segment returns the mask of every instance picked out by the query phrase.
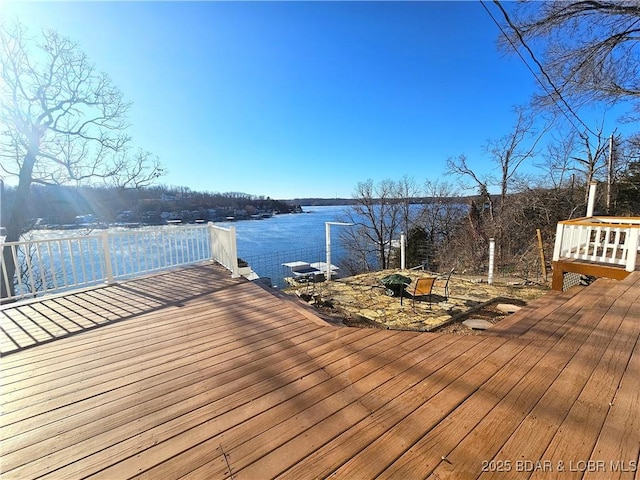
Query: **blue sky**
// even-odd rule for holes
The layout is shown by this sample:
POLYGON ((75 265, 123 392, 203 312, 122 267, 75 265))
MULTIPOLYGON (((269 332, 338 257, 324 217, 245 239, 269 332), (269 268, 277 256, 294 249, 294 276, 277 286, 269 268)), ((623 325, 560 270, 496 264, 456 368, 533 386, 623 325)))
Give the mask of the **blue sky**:
POLYGON ((514 120, 511 107, 526 103, 535 87, 535 80, 518 57, 501 55, 495 46, 499 31, 479 2, 75 2, 16 3, 0 0, 4 15, 17 16, 35 33, 42 27, 53 28, 78 42, 100 70, 105 71, 133 104, 130 114, 133 145, 155 153, 170 171, 160 183, 214 192, 236 191, 279 198, 310 197, 350 197, 358 181, 401 178, 405 173, 419 182, 444 178, 446 158, 464 153, 479 172, 488 172, 492 167, 482 151, 487 140, 508 134, 514 120))

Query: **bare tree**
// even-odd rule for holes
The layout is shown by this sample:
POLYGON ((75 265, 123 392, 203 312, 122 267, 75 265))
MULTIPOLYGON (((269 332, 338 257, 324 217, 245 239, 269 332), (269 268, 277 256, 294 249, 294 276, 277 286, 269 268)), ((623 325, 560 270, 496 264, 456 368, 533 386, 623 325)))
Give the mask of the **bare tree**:
POLYGON ((458 176, 462 189, 477 188, 477 197, 468 199, 468 205, 466 215, 466 222, 458 224, 454 239, 442 253, 442 257, 448 262, 454 257, 461 259, 463 264, 479 264, 485 256, 486 247, 489 238, 493 236, 496 218, 493 198, 489 191, 489 187, 494 180, 487 175, 481 176, 469 166, 465 154, 455 158, 448 158, 447 163, 447 172, 458 176), (473 184, 466 183, 471 180, 473 184))
POLYGON ((533 130, 533 117, 526 112, 523 107, 515 107, 516 121, 511 132, 497 140, 491 140, 486 143, 485 150, 499 170, 498 185, 500 192, 499 212, 506 207, 506 198, 510 187, 524 162, 533 156, 538 143, 550 127, 545 128, 541 133, 535 134, 533 130), (527 143, 528 138, 532 138, 531 142, 527 143))
MULTIPOLYGON (((28 37, 26 29, 19 23, 10 25, 0 22, 0 153, 2 176, 7 177, 17 176, 18 184, 14 201, 6 226, 6 242, 17 241, 28 228, 26 209, 31 184, 84 184, 98 181, 107 182, 113 181, 118 185, 139 187, 150 183, 163 173, 158 160, 141 151, 131 156, 128 147, 129 137, 124 133, 128 125, 126 114, 130 106, 106 74, 97 71, 85 53, 80 50, 77 44, 53 31, 45 31, 39 40, 28 37)), ((9 277, 13 278, 15 271, 13 260, 5 247, 3 258, 9 277)), ((3 290, 0 297, 5 297, 11 293, 3 290)))
POLYGON ((442 251, 451 241, 455 230, 466 215, 466 209, 461 203, 457 193, 452 184, 447 182, 426 180, 424 188, 426 200, 419 211, 419 215, 414 222, 414 228, 409 230, 407 260, 410 266, 419 265, 418 261, 428 265, 433 271, 439 267, 442 251))
POLYGON ((390 267, 391 250, 393 241, 399 237, 403 221, 403 199, 398 195, 402 190, 395 181, 387 179, 375 184, 372 179, 358 183, 353 195, 355 202, 345 215, 344 220, 354 224, 353 228, 346 229, 341 232, 341 238, 350 254, 363 260, 362 269, 367 268, 371 266, 370 256, 374 256, 379 268, 385 269, 390 267))
POLYGON ((449 158, 447 162, 448 172, 456 174, 464 183, 464 179, 471 180, 478 190, 484 204, 481 211, 485 210, 484 206, 488 207, 489 215, 493 228, 490 234, 498 238, 498 249, 501 248, 501 239, 504 228, 502 214, 508 207, 507 196, 520 171, 523 164, 533 156, 538 143, 550 127, 546 127, 540 134, 534 131, 533 118, 524 108, 518 107, 514 109, 516 116, 515 123, 510 133, 496 140, 489 140, 485 146, 484 150, 498 171, 498 176, 482 176, 469 167, 465 156, 461 155, 457 158, 449 158), (499 188, 499 200, 496 204, 489 192, 491 186, 499 188))
POLYGON ((490 177, 481 175, 475 172, 468 164, 466 155, 462 154, 455 158, 450 156, 447 160, 447 174, 452 174, 458 176, 462 188, 466 190, 473 189, 477 189, 478 194, 488 209, 491 220, 494 221, 494 207, 493 200, 489 192, 489 187, 492 181, 490 177), (467 183, 470 180, 472 184, 467 183))
POLYGON ((415 182, 414 178, 405 175, 397 182, 396 187, 397 191, 395 195, 399 203, 401 219, 401 230, 407 234, 414 223, 418 213, 416 209, 411 207, 415 202, 417 197, 421 196, 421 191, 419 185, 415 182))
POLYGON ((597 135, 593 138, 586 132, 579 135, 583 144, 582 155, 571 157, 575 162, 573 168, 574 171, 582 177, 584 184, 584 200, 585 206, 588 200, 589 185, 592 181, 596 180, 597 176, 603 172, 607 166, 607 158, 609 147, 609 140, 602 133, 602 126, 596 131, 597 135))
POLYGON ((565 186, 571 176, 572 164, 573 166, 572 156, 575 150, 576 139, 572 129, 569 133, 560 132, 559 135, 554 135, 541 156, 543 161, 538 163, 533 163, 537 168, 541 169, 546 180, 547 187, 551 186, 554 190, 565 186))
MULTIPOLYGON (((471 200, 468 211, 468 233, 463 240, 470 244, 466 250, 470 252, 482 251, 483 246, 492 237, 496 239, 496 255, 501 261, 509 258, 514 248, 511 236, 504 233, 509 229, 508 219, 512 216, 508 209, 512 208, 510 197, 515 185, 519 182, 523 165, 533 157, 538 144, 549 129, 549 124, 538 133, 534 128, 534 117, 521 106, 514 109, 516 117, 513 127, 509 133, 497 139, 488 141, 484 149, 497 173, 482 175, 470 167, 464 154, 454 158, 449 158, 447 162, 448 172, 457 175, 463 186, 468 188, 469 184, 464 182, 471 181, 471 186, 477 188, 479 198, 471 200), (490 191, 492 187, 497 189, 500 195, 491 195, 490 191)), ((477 255, 473 253, 470 257, 472 258, 477 255)))
POLYGON ((616 201, 616 210, 619 214, 632 215, 640 215, 640 162, 637 157, 638 151, 636 151, 635 160, 629 161, 624 170, 620 172, 619 185, 616 201))
POLYGON ((640 4, 635 0, 589 0, 584 1, 518 2, 514 7, 511 17, 496 0, 504 15, 511 33, 508 41, 503 41, 504 49, 511 50, 511 44, 525 46, 533 56, 533 47, 543 47, 542 61, 538 62, 542 74, 541 79, 545 84, 545 93, 538 98, 543 103, 561 103, 561 109, 565 99, 579 106, 595 101, 615 102, 625 99, 640 99, 640 4))

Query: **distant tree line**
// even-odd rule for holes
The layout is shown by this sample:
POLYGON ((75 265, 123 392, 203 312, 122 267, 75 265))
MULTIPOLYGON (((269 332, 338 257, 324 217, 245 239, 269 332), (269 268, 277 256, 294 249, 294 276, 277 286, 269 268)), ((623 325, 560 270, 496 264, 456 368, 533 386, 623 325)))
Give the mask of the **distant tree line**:
MULTIPOLYGON (((258 213, 288 213, 301 211, 301 206, 286 201, 274 200, 268 197, 235 192, 220 193, 200 192, 183 187, 154 186, 132 189, 125 189, 114 187, 73 187, 65 186, 45 187, 33 184, 26 208, 27 223, 25 231, 35 227, 51 227, 74 224, 78 217, 92 216, 95 222, 103 222, 109 224, 121 221, 149 224, 163 224, 169 219, 180 220, 184 222, 223 220, 231 216, 240 218, 258 213)), ((2 202, 2 218, 7 218, 6 212, 10 211, 15 200, 16 187, 5 187, 2 202)))

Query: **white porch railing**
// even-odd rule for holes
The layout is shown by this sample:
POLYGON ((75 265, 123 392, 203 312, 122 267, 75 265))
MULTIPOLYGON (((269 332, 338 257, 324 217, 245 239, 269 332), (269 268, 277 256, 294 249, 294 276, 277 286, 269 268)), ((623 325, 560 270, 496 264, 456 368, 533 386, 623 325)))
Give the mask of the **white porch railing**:
POLYGON ((640 246, 639 240, 640 228, 640 217, 587 217, 559 222, 557 226, 553 260, 558 261, 564 259, 580 260, 610 265, 616 265, 624 267, 626 271, 634 271, 640 246))
POLYGON ((206 225, 186 226, 172 226, 144 229, 118 231, 105 231, 92 235, 0 243, 0 250, 8 252, 16 266, 16 274, 10 279, 3 257, 0 255, 0 281, 6 286, 13 282, 14 294, 4 298, 0 302, 22 299, 100 284, 209 260, 219 263, 231 272, 233 277, 239 276, 238 271, 236 237, 235 227, 223 228, 210 223, 206 225))

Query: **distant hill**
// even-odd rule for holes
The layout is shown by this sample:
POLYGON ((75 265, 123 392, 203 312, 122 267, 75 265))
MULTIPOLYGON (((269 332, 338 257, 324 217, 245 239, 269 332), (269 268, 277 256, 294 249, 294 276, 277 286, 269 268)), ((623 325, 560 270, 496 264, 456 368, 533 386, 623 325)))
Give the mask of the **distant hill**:
POLYGON ((350 198, 297 198, 290 200, 286 201, 303 206, 332 206, 351 205, 356 203, 354 199, 350 198))
MULTIPOLYGON (((357 203, 357 200, 350 198, 297 198, 286 201, 303 206, 330 206, 353 205, 357 203)), ((457 197, 449 197, 445 199, 430 197, 423 197, 412 199, 412 202, 417 204, 426 203, 431 203, 445 200, 454 203, 466 203, 471 199, 477 197, 473 196, 461 196, 457 197)))

